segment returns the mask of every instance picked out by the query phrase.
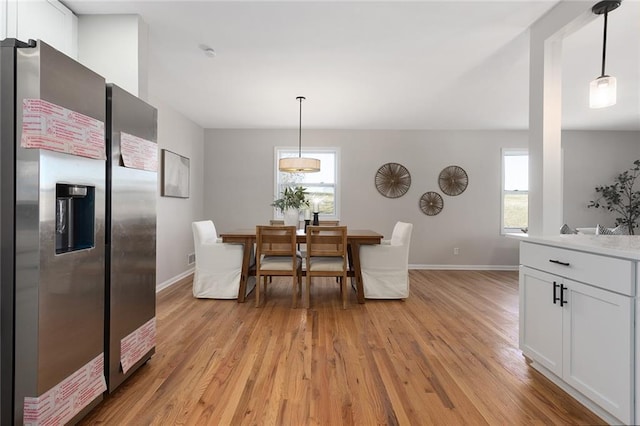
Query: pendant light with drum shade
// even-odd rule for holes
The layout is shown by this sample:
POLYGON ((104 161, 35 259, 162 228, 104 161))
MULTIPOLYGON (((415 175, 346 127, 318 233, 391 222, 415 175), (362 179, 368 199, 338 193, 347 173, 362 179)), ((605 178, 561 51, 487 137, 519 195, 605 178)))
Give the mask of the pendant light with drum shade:
POLYGON ((617 0, 600 1, 600 2, 593 6, 592 13, 599 15, 604 14, 604 25, 601 75, 590 83, 590 108, 602 108, 614 105, 616 102, 616 78, 605 74, 606 45, 607 37, 607 33, 608 13, 620 6, 621 1, 617 0))
POLYGON ((295 157, 281 158, 279 161, 279 171, 283 172, 298 173, 320 172, 320 159, 301 157, 301 137, 302 103, 306 98, 302 96, 298 96, 296 99, 300 101, 299 130, 299 156, 295 157))

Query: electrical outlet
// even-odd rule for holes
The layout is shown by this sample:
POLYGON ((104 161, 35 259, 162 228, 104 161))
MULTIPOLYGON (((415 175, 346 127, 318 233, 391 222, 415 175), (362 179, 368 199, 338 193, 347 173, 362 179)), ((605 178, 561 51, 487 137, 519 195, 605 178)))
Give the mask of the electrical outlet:
POLYGON ((455 255, 459 255, 459 247, 458 249, 457 247, 453 249, 453 254, 455 255))
POLYGON ((189 265, 191 265, 195 263, 195 253, 191 253, 187 255, 188 266, 189 265))

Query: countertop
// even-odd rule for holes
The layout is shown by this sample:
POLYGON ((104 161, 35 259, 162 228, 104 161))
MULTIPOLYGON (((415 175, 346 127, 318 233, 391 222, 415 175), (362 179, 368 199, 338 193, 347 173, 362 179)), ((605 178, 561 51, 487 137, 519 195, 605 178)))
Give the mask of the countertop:
POLYGON ((517 239, 528 242, 582 251, 592 253, 599 254, 640 261, 640 236, 602 235, 586 235, 575 234, 551 236, 530 236, 526 234, 507 234, 508 237, 517 239))

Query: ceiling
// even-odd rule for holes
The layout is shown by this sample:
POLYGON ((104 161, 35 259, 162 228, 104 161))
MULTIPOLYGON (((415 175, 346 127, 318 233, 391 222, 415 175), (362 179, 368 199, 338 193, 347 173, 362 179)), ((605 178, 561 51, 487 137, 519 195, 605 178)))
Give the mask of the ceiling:
MULTIPOLYGON (((205 128, 298 128, 298 96, 304 96, 303 128, 324 129, 528 129, 528 27, 558 2, 554 1, 379 1, 375 2, 317 1, 127 1, 67 0, 63 2, 77 14, 139 14, 149 27, 149 92, 205 128), (203 45, 214 48, 217 56, 210 58, 201 50, 203 45)), ((620 8, 609 15, 607 73, 618 78, 618 104, 603 110, 588 110, 588 85, 600 72, 603 20, 598 18, 566 39, 563 45, 563 128, 640 130, 640 0, 624 0, 620 8)))

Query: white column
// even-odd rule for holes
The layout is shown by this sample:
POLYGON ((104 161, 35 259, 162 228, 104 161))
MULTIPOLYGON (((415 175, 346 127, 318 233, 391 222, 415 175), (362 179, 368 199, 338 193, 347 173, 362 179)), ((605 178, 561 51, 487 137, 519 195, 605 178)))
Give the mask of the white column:
POLYGON ((529 113, 529 235, 553 235, 558 234, 563 221, 562 164, 561 148, 562 102, 561 88, 562 76, 562 41, 564 37, 580 28, 596 17, 591 12, 592 2, 574 1, 562 1, 532 25, 530 33, 530 88, 529 113))

